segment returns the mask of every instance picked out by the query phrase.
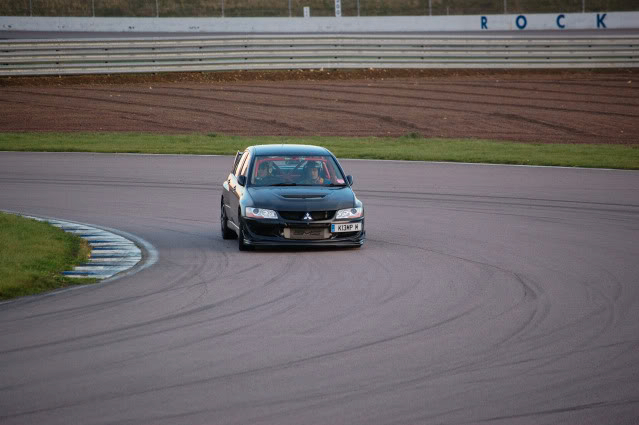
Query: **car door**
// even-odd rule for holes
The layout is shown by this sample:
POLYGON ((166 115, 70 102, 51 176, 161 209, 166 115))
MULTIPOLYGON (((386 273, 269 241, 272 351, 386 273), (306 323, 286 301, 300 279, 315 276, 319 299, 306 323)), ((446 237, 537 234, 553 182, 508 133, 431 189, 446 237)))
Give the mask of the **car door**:
POLYGON ((250 160, 250 155, 248 151, 245 151, 231 174, 230 174, 228 182, 229 190, 227 216, 235 226, 234 226, 237 231, 239 229, 240 219, 238 212, 239 202, 244 193, 245 189, 244 187, 238 183, 238 178, 246 168, 250 160))

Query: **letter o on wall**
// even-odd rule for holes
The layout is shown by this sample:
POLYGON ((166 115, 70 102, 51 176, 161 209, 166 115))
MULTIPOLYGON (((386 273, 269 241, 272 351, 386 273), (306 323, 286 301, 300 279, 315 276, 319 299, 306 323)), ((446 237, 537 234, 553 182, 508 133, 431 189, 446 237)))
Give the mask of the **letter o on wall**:
POLYGON ((561 20, 565 19, 565 15, 563 14, 561 14, 557 16, 556 23, 559 28, 563 29, 565 28, 565 24, 562 23, 561 20))
POLYGON ((517 28, 521 30, 525 28, 527 25, 527 20, 525 16, 523 15, 519 15, 516 19, 515 23, 516 23, 517 28))

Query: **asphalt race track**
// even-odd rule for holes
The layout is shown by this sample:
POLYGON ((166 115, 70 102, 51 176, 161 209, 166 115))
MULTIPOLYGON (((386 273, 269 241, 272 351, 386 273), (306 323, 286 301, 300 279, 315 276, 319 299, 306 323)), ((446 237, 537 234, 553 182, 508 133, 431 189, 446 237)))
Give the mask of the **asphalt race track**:
POLYGON ((368 241, 361 250, 264 250, 240 254, 234 241, 223 241, 219 233, 219 186, 232 164, 229 157, 0 153, 0 208, 117 228, 144 238, 158 248, 159 260, 154 266, 117 281, 0 304, 0 424, 462 424, 638 424, 639 407, 639 172, 623 171, 398 162, 342 161, 366 207, 368 241))

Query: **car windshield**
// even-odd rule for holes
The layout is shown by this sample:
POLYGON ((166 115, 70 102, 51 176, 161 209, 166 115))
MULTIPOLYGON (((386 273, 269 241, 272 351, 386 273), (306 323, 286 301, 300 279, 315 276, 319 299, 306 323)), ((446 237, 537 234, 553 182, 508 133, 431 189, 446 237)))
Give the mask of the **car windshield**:
POLYGON ((250 183, 255 186, 346 186, 344 177, 332 156, 328 155, 314 155, 312 156, 256 156, 252 167, 250 183))

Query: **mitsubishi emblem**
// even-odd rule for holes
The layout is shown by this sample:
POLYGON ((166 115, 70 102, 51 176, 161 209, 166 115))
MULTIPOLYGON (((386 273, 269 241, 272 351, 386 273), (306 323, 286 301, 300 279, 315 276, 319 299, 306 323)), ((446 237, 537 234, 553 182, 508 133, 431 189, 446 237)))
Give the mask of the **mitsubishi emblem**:
POLYGON ((307 212, 305 216, 302 218, 305 220, 312 220, 312 218, 309 212, 307 212))

